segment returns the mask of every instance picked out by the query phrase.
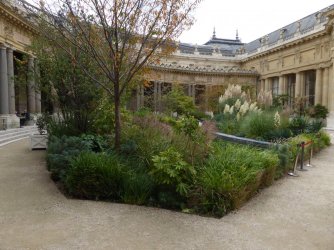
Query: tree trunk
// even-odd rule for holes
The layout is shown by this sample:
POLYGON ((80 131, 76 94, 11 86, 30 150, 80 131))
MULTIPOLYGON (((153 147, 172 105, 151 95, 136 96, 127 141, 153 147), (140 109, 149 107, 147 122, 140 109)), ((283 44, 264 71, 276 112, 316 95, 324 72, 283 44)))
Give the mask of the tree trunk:
POLYGON ((119 83, 118 83, 114 85, 114 96, 115 114, 115 142, 114 147, 115 145, 115 150, 118 151, 120 150, 121 136, 121 123, 120 108, 120 104, 119 87, 119 83))

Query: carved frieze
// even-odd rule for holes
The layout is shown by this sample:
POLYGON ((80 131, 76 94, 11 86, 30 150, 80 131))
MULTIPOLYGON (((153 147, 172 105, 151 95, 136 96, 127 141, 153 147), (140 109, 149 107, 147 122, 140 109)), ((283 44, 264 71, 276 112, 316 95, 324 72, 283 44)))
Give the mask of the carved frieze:
POLYGON ((6 38, 13 38, 14 34, 14 28, 12 24, 7 21, 3 20, 4 33, 6 38))

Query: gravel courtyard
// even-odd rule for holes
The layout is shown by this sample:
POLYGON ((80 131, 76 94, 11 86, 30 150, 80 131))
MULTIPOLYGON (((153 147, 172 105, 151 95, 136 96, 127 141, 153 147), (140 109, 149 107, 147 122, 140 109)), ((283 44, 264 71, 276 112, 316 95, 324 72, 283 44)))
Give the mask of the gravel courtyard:
POLYGON ((191 215, 160 209, 102 202, 87 201, 68 199, 61 194, 51 180, 45 166, 45 151, 29 151, 28 139, 0 147, 0 249, 143 249, 254 249, 258 250, 263 249, 309 249, 334 250, 334 145, 318 154, 314 160, 315 167, 306 172, 302 172, 298 178, 286 177, 278 181, 272 186, 262 191, 242 208, 220 219, 208 218, 195 215, 191 215))

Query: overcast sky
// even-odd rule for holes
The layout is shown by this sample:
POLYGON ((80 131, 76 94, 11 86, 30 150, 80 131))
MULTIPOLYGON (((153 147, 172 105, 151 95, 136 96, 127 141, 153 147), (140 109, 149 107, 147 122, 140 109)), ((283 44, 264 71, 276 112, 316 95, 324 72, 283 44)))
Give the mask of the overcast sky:
POLYGON ((308 0, 304 1, 288 0, 245 0, 241 1, 233 0, 202 0, 195 13, 196 22, 189 31, 185 31, 181 36, 179 41, 183 42, 197 44, 203 44, 209 40, 212 36, 213 28, 216 27, 216 36, 220 38, 235 39, 237 28, 239 32, 239 36, 243 42, 247 43, 300 19, 308 15, 334 4, 334 0, 308 0))

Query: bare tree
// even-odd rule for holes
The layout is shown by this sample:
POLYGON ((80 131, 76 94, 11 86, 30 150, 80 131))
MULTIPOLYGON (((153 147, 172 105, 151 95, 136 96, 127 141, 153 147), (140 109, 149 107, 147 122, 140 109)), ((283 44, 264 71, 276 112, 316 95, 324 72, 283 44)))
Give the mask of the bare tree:
POLYGON ((103 81, 87 69, 84 65, 80 65, 90 78, 104 89, 113 100, 115 111, 115 148, 119 149, 120 145, 121 127, 120 105, 122 96, 136 75, 149 63, 171 52, 170 46, 184 30, 189 28, 193 23, 192 11, 197 7, 201 0, 59 0, 51 5, 42 2, 38 9, 26 4, 26 8, 35 18, 42 20, 44 24, 39 27, 40 34, 54 42, 71 56, 72 51, 68 46, 77 48, 83 53, 91 57, 92 61, 97 64, 100 72, 107 80, 103 81), (50 28, 63 37, 62 42, 54 38, 54 34, 50 32, 50 28))

